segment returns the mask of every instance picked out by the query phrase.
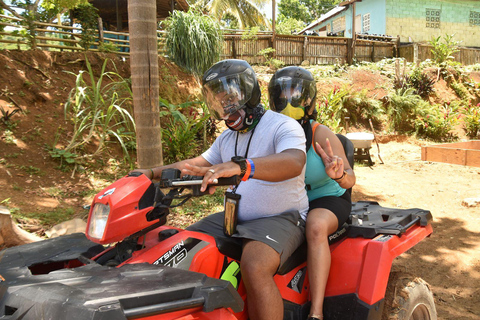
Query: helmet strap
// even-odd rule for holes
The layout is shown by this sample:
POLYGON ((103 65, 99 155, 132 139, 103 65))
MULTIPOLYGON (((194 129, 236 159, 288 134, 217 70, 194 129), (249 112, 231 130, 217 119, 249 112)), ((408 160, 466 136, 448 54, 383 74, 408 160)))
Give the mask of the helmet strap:
MULTIPOLYGON (((253 108, 248 107, 245 107, 245 116, 243 120, 243 125, 241 129, 235 130, 241 133, 245 133, 250 131, 255 128, 258 123, 265 112, 265 110, 261 104, 260 104, 253 108)), ((234 130, 234 129, 228 127, 232 130, 234 130)))

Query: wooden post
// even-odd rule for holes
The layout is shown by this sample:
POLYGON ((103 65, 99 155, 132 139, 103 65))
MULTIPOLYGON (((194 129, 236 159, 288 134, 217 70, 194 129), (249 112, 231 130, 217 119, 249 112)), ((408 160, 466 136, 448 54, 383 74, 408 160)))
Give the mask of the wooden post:
POLYGON ((233 59, 236 59, 237 54, 236 53, 235 37, 236 36, 232 36, 232 53, 233 59))
POLYGON ((276 55, 276 40, 275 42, 276 32, 275 28, 276 26, 276 4, 275 0, 272 0, 272 48, 274 49, 273 56, 274 58, 276 55))
POLYGON ((356 4, 357 3, 353 2, 352 9, 352 53, 351 53, 352 55, 350 64, 353 63, 353 58, 355 57, 356 53, 355 54, 356 40, 356 31, 355 26, 356 8, 356 4))
POLYGON ((399 58, 400 56, 400 37, 401 36, 397 35, 396 44, 396 58, 399 58))
POLYGON ((302 58, 302 62, 306 60, 307 50, 308 40, 308 36, 305 36, 304 38, 303 51, 302 58))
POLYGON ((123 23, 122 18, 120 13, 119 0, 116 0, 116 14, 117 28, 116 26, 117 32, 121 32, 123 29, 123 23))
POLYGON ((98 17, 98 28, 99 38, 99 42, 102 43, 104 42, 103 23, 102 19, 99 17, 98 17))
POLYGON ((375 42, 372 42, 372 62, 375 62, 375 42))
POLYGON ((347 45, 346 43, 347 49, 347 58, 346 56, 347 64, 351 65, 353 62, 353 43, 352 45, 353 39, 347 39, 347 45))

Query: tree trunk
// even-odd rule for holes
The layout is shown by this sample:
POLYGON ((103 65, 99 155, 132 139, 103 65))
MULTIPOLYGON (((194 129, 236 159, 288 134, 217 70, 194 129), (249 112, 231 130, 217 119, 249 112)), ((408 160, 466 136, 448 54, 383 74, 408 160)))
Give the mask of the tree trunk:
POLYGON ((134 112, 136 127, 137 149, 137 159, 139 168, 149 168, 162 165, 162 153, 160 119, 159 110, 159 90, 158 59, 156 17, 156 0, 128 0, 128 9, 130 40, 130 56, 134 112))
POLYGON ((11 247, 37 241, 42 240, 41 238, 27 232, 17 226, 13 221, 10 213, 8 209, 0 205, 0 248, 7 247, 11 247))

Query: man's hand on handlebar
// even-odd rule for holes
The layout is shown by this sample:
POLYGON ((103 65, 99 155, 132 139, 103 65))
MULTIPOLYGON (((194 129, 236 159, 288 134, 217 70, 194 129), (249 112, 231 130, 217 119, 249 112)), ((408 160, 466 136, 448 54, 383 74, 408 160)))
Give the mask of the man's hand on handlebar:
POLYGON ((204 166, 196 166, 188 164, 185 165, 185 169, 182 170, 182 174, 194 175, 199 176, 204 176, 200 191, 204 193, 207 188, 209 188, 209 193, 212 194, 215 192, 216 186, 209 186, 210 184, 214 184, 216 179, 224 177, 231 177, 240 174, 240 167, 236 164, 230 161, 224 163, 212 166, 202 167, 204 166))

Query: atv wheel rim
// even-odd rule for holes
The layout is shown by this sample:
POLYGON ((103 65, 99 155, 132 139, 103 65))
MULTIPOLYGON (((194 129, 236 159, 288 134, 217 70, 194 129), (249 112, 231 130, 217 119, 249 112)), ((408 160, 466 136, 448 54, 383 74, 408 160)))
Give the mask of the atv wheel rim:
POLYGON ((431 320, 430 312, 429 311, 428 307, 424 304, 419 304, 417 305, 416 305, 409 319, 410 320, 431 320))

